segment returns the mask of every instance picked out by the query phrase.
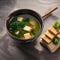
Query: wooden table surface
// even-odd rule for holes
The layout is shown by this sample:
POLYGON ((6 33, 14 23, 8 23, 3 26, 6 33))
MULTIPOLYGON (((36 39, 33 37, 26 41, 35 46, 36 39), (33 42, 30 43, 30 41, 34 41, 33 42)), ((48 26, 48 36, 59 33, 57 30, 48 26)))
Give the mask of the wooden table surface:
POLYGON ((37 40, 37 43, 34 45, 32 44, 25 46, 22 47, 21 45, 16 43, 17 42, 13 42, 15 41, 9 37, 7 33, 5 24, 7 19, 8 15, 15 10, 25 8, 34 10, 40 14, 41 16, 46 12, 52 8, 56 6, 58 6, 59 7, 57 11, 56 9, 55 13, 54 11, 51 16, 49 16, 46 20, 45 19, 43 23, 44 25, 43 31, 41 35, 43 35, 51 25, 53 25, 55 21, 56 21, 60 22, 60 5, 60 1, 56 0, 58 1, 54 3, 55 2, 51 3, 43 3, 39 1, 41 0, 0 0, 0 60, 60 60, 60 49, 59 49, 53 54, 51 53, 46 49, 40 45, 40 36, 37 40))

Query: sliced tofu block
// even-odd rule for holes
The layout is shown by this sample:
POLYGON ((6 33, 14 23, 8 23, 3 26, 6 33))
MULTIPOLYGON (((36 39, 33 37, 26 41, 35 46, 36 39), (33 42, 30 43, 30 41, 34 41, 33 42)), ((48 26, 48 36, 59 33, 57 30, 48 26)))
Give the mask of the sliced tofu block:
POLYGON ((14 33, 17 34, 15 35, 19 34, 19 31, 18 31, 14 33))
POLYGON ((54 27, 53 26, 49 28, 49 31, 55 35, 58 33, 54 27))
POLYGON ((60 33, 56 36, 59 38, 60 38, 60 33))
POLYGON ((23 21, 23 17, 18 17, 17 20, 18 21, 20 22, 23 21))
POLYGON ((51 41, 47 36, 43 35, 42 38, 45 42, 49 44, 51 41))
POLYGON ((43 40, 39 43, 43 44, 43 46, 47 47, 51 53, 55 52, 54 49, 56 46, 51 42, 50 44, 46 44, 43 40))
POLYGON ((50 44, 47 44, 42 40, 40 43, 44 44, 42 45, 46 47, 51 51, 49 52, 54 53, 60 46, 60 40, 58 44, 59 45, 55 45, 51 42, 50 44))
POLYGON ((30 32, 32 28, 29 26, 25 26, 23 29, 23 30, 28 31, 30 32))
POLYGON ((25 35, 24 33, 24 38, 27 39, 31 38, 31 34, 30 33, 26 33, 25 35))
POLYGON ((47 37, 49 37, 52 41, 53 39, 55 36, 51 33, 48 31, 45 33, 47 37))

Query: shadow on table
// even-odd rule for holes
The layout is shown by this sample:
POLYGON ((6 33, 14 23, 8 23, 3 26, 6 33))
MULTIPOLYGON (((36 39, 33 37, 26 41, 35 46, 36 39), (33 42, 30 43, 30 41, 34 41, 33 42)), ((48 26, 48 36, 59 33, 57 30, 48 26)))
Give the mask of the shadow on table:
MULTIPOLYGON (((24 53, 26 54, 32 56, 35 58, 35 60, 56 60, 59 59, 59 56, 60 56, 59 52, 60 53, 60 50, 59 49, 56 52, 52 54, 52 53, 49 52, 49 50, 47 48, 44 47, 44 51, 41 51, 40 52, 38 50, 33 47, 36 45, 37 42, 35 41, 34 43, 30 43, 30 44, 19 44, 19 43, 14 42, 15 45, 16 45, 16 47, 24 53)), ((42 47, 43 47, 43 46, 42 47)), ((26 57, 27 58, 27 57, 26 57)), ((28 59, 27 60, 28 60, 28 59)))
MULTIPOLYGON (((60 50, 59 49, 54 54, 50 53, 48 50, 42 46, 44 48, 44 51, 41 51, 39 52, 37 49, 34 48, 34 46, 36 45, 37 42, 35 41, 34 43, 30 43, 30 44, 21 44, 16 42, 10 38, 7 33, 4 37, 2 37, 2 39, 0 39, 0 55, 1 53, 3 54, 3 56, 4 56, 9 59, 8 60, 13 58, 15 60, 17 59, 23 58, 23 55, 25 57, 25 60, 59 60, 60 57, 60 50), (3 50, 3 53, 2 53, 3 50), (21 55, 21 54, 23 54, 21 55), (22 56, 22 57, 21 57, 22 56)), ((24 60, 24 59, 23 60, 24 60)))
POLYGON ((37 51, 38 50, 33 47, 36 45, 37 41, 36 41, 32 43, 23 44, 16 42, 14 42, 15 46, 19 49, 28 53, 31 55, 35 56, 38 55, 39 52, 37 51))

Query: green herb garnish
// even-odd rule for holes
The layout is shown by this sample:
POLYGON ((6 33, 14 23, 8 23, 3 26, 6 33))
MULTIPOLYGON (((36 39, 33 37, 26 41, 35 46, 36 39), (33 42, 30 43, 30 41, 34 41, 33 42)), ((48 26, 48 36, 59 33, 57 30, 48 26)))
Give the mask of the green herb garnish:
POLYGON ((55 22, 54 27, 58 32, 60 29, 60 23, 59 22, 55 22))
POLYGON ((35 35, 37 34, 35 30, 32 30, 32 34, 35 35))
POLYGON ((53 44, 57 45, 59 42, 59 38, 55 37, 57 38, 54 38, 52 42, 53 42, 53 44))

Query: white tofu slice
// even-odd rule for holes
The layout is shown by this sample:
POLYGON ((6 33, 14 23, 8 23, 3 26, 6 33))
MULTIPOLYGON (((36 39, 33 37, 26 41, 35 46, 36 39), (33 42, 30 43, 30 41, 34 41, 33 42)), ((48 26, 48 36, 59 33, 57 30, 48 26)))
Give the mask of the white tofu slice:
POLYGON ((17 34, 15 35, 19 34, 19 31, 18 31, 14 33, 17 34))
POLYGON ((31 21, 29 22, 31 25, 35 25, 37 23, 33 20, 29 20, 31 21))
POLYGON ((58 33, 54 27, 53 26, 49 28, 49 31, 55 35, 58 33))
POLYGON ((56 36, 59 38, 60 38, 60 33, 56 36))
POLYGON ((55 36, 56 35, 54 35, 48 31, 45 33, 47 37, 48 36, 52 41, 55 36))
POLYGON ((31 38, 31 34, 30 33, 26 33, 25 35, 24 33, 24 38, 27 39, 31 38))
POLYGON ((22 29, 29 32, 30 32, 32 28, 30 26, 26 26, 22 29))
POLYGON ((45 42, 49 44, 51 41, 47 36, 43 35, 42 38, 45 42))
POLYGON ((18 16, 17 21, 22 22, 23 21, 23 17, 19 17, 18 16))

